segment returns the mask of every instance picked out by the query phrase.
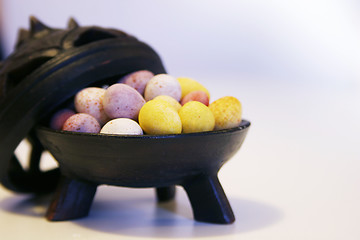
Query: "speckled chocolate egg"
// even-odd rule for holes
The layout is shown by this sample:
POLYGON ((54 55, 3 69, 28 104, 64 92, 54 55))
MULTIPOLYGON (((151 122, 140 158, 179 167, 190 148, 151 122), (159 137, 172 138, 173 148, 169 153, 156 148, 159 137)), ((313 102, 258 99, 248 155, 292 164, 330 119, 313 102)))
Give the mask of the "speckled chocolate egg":
POLYGON ((213 114, 214 114, 215 120, 215 130, 218 130, 231 128, 239 126, 241 122, 242 116, 242 107, 241 102, 236 98, 231 96, 227 96, 216 100, 216 101, 212 102, 209 107, 213 114))
POLYGON ((157 75, 156 75, 150 80, 146 86, 144 94, 145 100, 147 101, 151 100, 160 95, 165 95, 170 96, 177 100, 178 101, 180 101, 181 95, 181 87, 177 79, 170 75, 166 74, 159 74, 157 75))
POLYGON ((215 119, 213 114, 209 108, 207 106, 200 102, 196 101, 191 101, 182 106, 182 107, 179 112, 179 115, 181 119, 182 125, 182 132, 185 133, 211 131, 214 129, 215 123, 215 119))
POLYGON ((146 103, 141 109, 139 113, 139 123, 142 129, 148 134, 157 134, 161 135, 168 134, 180 134, 182 130, 182 126, 180 117, 177 111, 170 104, 165 101, 160 100, 156 101, 157 100, 151 100, 146 103))
POLYGON ((76 94, 74 102, 75 104, 75 108, 78 113, 86 113, 91 115, 96 118, 98 122, 102 125, 111 119, 106 115, 103 105, 103 100, 105 92, 105 89, 96 87, 89 87, 82 90, 76 94))
POLYGON ((62 130, 67 131, 80 132, 95 133, 99 133, 101 128, 100 125, 96 119, 92 116, 88 114, 84 113, 78 113, 73 115, 65 121, 62 130))
POLYGON ((105 112, 111 119, 120 118, 128 118, 136 120, 138 117, 139 112, 141 108, 145 103, 145 101, 141 94, 136 90, 134 88, 122 83, 117 83, 119 84, 114 84, 109 87, 106 91, 104 97, 103 103, 105 112))
POLYGON ((154 77, 154 74, 151 72, 147 70, 141 70, 129 74, 125 76, 121 79, 120 78, 119 83, 123 83, 128 85, 134 88, 142 95, 144 94, 144 91, 147 84, 152 77, 154 77))
POLYGON ((127 118, 118 118, 110 121, 105 124, 102 128, 100 132, 100 133, 107 134, 130 135, 140 135, 144 134, 139 124, 135 121, 131 119, 127 118))

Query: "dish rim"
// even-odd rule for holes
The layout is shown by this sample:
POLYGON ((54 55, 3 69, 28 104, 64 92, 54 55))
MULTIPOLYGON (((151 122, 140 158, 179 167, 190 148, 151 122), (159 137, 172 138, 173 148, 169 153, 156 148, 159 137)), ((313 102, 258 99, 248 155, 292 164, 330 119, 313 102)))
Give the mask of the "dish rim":
POLYGON ((40 125, 36 127, 38 131, 41 131, 55 133, 67 136, 77 136, 81 137, 82 136, 87 137, 92 136, 100 138, 106 138, 127 139, 132 138, 139 139, 158 139, 177 138, 194 136, 215 135, 230 133, 240 131, 250 127, 251 123, 250 121, 243 119, 242 120, 239 126, 227 129, 208 131, 189 133, 174 134, 170 134, 158 135, 160 134, 152 135, 148 134, 140 135, 128 135, 112 134, 96 133, 76 132, 52 129, 48 127, 40 125))

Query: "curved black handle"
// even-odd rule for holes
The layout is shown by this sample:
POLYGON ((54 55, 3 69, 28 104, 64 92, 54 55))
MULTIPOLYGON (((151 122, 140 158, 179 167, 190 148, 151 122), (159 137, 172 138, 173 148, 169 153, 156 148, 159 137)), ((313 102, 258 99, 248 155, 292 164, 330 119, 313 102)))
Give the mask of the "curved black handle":
MULTIPOLYGON (((36 186, 49 183, 58 177, 58 170, 46 172, 34 171, 24 171, 13 154, 18 145, 30 132, 40 120, 54 110, 61 104, 72 97, 81 89, 102 80, 121 76, 130 72, 146 69, 151 71, 155 74, 166 72, 159 57, 154 50, 144 43, 137 41, 121 41, 114 39, 109 39, 89 44, 75 49, 71 49, 59 55, 48 61, 28 76, 1 101, 0 108, 0 180, 3 185, 11 190, 23 192, 38 192, 41 187, 36 186)), ((34 151, 39 151, 39 147, 35 146, 34 151)), ((37 160, 33 158, 34 164, 37 160)))
POLYGON ((19 163, 19 161, 15 155, 11 157, 7 174, 4 174, 1 179, 1 183, 7 188, 14 191, 24 193, 33 193, 40 194, 52 192, 56 188, 58 181, 60 177, 60 172, 59 168, 58 168, 43 172, 40 169, 40 162, 42 154, 44 150, 43 146, 41 144, 32 131, 28 137, 29 142, 32 147, 30 155, 29 164, 29 169, 25 170, 19 163))

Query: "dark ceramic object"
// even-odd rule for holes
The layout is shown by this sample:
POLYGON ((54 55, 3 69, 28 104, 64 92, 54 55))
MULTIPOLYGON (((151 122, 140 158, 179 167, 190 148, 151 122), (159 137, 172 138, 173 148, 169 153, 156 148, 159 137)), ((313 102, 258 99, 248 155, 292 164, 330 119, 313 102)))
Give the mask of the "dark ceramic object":
POLYGON ((188 195, 192 205, 195 219, 201 221, 220 223, 231 223, 235 219, 227 199, 219 182, 217 176, 220 167, 238 151, 244 140, 250 124, 248 121, 243 120, 239 127, 225 130, 208 132, 173 135, 162 135, 126 136, 80 133, 51 130, 47 128, 39 128, 37 132, 40 140, 44 147, 49 150, 59 163, 61 172, 67 179, 60 188, 52 206, 49 210, 48 215, 49 220, 61 220, 80 217, 87 214, 89 207, 80 213, 72 211, 79 206, 86 206, 91 204, 90 200, 94 196, 96 185, 105 184, 128 187, 138 187, 142 188, 151 187, 158 188, 158 199, 171 199, 173 195, 172 189, 174 185, 183 186, 188 195), (85 196, 74 202, 72 198, 67 198, 74 189, 84 191, 85 196), (70 182, 75 185, 69 187, 70 182))
POLYGON ((24 30, 20 31, 16 49, 0 66, 0 181, 7 188, 14 191, 24 193, 44 193, 53 191, 57 184, 60 174, 58 169, 42 173, 39 168, 40 157, 43 149, 34 132, 35 125, 45 121, 48 116, 61 107, 79 91, 88 86, 100 86, 105 83, 110 85, 126 74, 139 70, 146 69, 156 74, 165 72, 161 60, 155 51, 146 44, 121 31, 96 27, 79 27, 74 20, 70 20, 68 29, 51 29, 34 18, 31 18, 31 26, 30 31, 24 30), (29 170, 23 170, 13 152, 24 138, 29 139, 33 149, 31 154, 29 170))
POLYGON ((51 221, 79 218, 87 215, 98 185, 105 184, 130 187, 155 187, 158 200, 163 201, 173 199, 175 192, 175 185, 183 186, 189 197, 196 220, 217 223, 230 223, 234 221, 234 215, 217 177, 217 173, 221 167, 240 147, 251 123, 244 120, 239 127, 221 131, 187 134, 159 136, 116 136, 55 131, 40 126, 45 126, 48 118, 57 110, 70 102, 78 91, 88 86, 99 86, 113 83, 126 74, 134 71, 146 69, 156 74, 166 72, 158 54, 148 45, 121 31, 96 27, 80 27, 74 20, 70 20, 68 29, 54 29, 48 27, 32 17, 30 31, 21 30, 15 52, 0 64, 0 182, 7 188, 16 192, 39 194, 53 191, 58 186, 46 217, 51 221), (25 137, 29 140, 32 147, 29 170, 23 169, 14 154, 14 150, 25 137), (45 172, 40 171, 39 164, 41 155, 44 149, 49 149, 59 163, 60 168, 45 172))

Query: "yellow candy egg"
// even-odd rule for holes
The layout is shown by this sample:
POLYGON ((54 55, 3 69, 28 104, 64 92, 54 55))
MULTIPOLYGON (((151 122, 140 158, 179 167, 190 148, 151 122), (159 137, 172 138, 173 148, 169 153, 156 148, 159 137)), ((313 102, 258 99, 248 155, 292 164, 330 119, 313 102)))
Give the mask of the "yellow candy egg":
POLYGON ((181 104, 174 98, 170 96, 164 95, 160 95, 156 97, 152 100, 159 100, 164 101, 168 103, 177 111, 179 111, 181 107, 181 104))
POLYGON ((180 134, 182 130, 182 126, 180 118, 178 112, 168 103, 164 101, 158 100, 159 101, 154 100, 150 100, 144 104, 144 106, 140 110, 138 120, 139 118, 139 123, 141 127, 146 134, 157 134, 161 135, 168 134, 180 134))
POLYGON ((242 115, 242 107, 241 103, 237 98, 229 96, 227 96, 219 99, 210 104, 209 107, 213 114, 215 118, 215 130, 218 130, 231 128, 239 126, 241 121, 242 115))
POLYGON ((202 103, 197 101, 191 101, 182 106, 182 107, 179 112, 183 128, 183 133, 201 132, 206 131, 211 131, 214 129, 215 123, 215 119, 212 113, 208 107, 202 103))
POLYGON ((196 81, 190 78, 182 77, 177 78, 177 79, 180 84, 181 88, 181 93, 182 91, 181 98, 182 98, 186 95, 191 92, 200 90, 205 92, 208 96, 209 100, 210 98, 210 94, 209 92, 203 85, 196 81))

